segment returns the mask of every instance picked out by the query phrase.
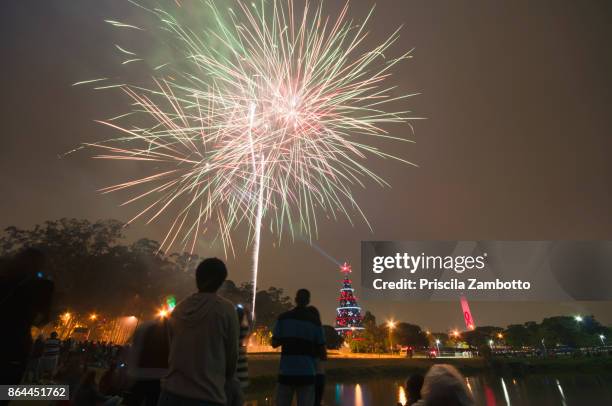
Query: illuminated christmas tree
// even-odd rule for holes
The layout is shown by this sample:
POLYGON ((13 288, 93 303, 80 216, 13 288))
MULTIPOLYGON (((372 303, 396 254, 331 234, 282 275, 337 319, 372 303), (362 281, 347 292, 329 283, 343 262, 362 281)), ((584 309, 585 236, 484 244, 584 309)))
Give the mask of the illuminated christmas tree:
POLYGON ((357 332, 364 329, 362 326, 362 322, 361 307, 358 306, 357 299, 354 295, 354 290, 352 287, 352 282, 348 275, 352 272, 351 266, 345 262, 340 268, 340 270, 344 275, 342 283, 342 288, 340 289, 339 306, 337 309, 336 324, 336 331, 345 337, 352 336, 357 332))

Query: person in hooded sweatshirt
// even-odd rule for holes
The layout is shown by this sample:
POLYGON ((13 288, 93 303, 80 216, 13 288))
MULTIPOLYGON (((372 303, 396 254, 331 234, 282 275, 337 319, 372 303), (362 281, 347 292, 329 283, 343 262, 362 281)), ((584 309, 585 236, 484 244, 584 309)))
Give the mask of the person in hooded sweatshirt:
POLYGON ((239 326, 236 311, 232 303, 217 295, 217 291, 227 277, 227 270, 224 263, 216 258, 208 258, 201 262, 196 271, 196 279, 198 292, 188 297, 177 305, 168 320, 169 342, 169 351, 168 374, 162 381, 162 391, 158 405, 189 405, 208 406, 225 405, 227 401, 225 389, 226 383, 236 379, 235 375, 238 356, 238 344, 239 326))

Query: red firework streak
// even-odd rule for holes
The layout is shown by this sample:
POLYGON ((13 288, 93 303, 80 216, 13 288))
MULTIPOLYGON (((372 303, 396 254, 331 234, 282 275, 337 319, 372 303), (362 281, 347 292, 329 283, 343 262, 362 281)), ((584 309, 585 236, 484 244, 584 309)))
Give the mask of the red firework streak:
POLYGON ((474 330, 475 328, 475 323, 471 313, 467 299, 463 296, 461 296, 460 300, 464 319, 466 326, 467 330, 474 330))

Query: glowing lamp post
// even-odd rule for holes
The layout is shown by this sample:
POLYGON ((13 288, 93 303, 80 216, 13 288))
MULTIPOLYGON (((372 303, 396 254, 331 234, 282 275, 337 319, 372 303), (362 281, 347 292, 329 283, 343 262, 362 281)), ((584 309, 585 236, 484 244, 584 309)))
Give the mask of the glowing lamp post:
POLYGON ((606 338, 604 334, 600 334, 599 337, 602 343, 602 346, 605 346, 605 340, 606 338))
POLYGON ((94 327, 92 327, 88 328, 87 339, 88 340, 90 339, 91 333, 93 328, 95 328, 95 323, 98 318, 98 316, 96 313, 92 313, 89 315, 89 319, 91 323, 94 327))
POLYGON ((388 320, 387 325, 389 332, 389 336, 390 350, 392 354, 393 352, 393 347, 392 336, 392 332, 395 327, 396 323, 393 321, 389 321, 388 320))
POLYGON ((453 339, 455 341, 455 345, 458 349, 459 347, 459 341, 460 335, 459 331, 455 329, 450 334, 450 335, 453 339))
POLYGON ((440 344, 440 340, 436 338, 435 341, 435 342, 437 349, 437 356, 440 356, 440 350, 439 346, 440 344))
POLYGON ((61 319, 63 323, 62 330, 60 336, 62 339, 70 335, 71 329, 72 316, 70 312, 66 312, 60 316, 60 320, 61 319))

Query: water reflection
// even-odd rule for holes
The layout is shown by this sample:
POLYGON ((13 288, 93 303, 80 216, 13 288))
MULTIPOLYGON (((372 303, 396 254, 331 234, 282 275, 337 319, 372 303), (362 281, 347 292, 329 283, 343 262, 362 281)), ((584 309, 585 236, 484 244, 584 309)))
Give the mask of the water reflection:
POLYGON ((402 385, 398 385, 398 402, 403 405, 404 405, 407 403, 407 399, 406 392, 403 386, 402 385))
MULTIPOLYGON (((371 404, 370 402, 364 400, 364 391, 361 384, 358 383, 354 384, 336 384, 334 392, 334 402, 330 403, 326 397, 326 404, 342 405, 346 404, 356 406, 367 406, 371 404)), ((365 385, 369 386, 369 382, 365 385)))
POLYGON ((556 382, 558 389, 561 395, 562 403, 565 406, 566 404, 565 397, 562 386, 561 385, 558 379, 557 378, 556 382))
POLYGON ((504 379, 505 378, 501 378, 501 382, 504 396, 506 403, 509 406, 511 406, 510 398, 508 392, 504 379))
POLYGON ((343 385, 341 384, 336 384, 335 387, 335 404, 340 404, 340 403, 342 399, 342 395, 343 385))
POLYGON ((360 384, 356 384, 355 387, 355 398, 354 405, 357 406, 363 406, 363 396, 360 384))
MULTIPOLYGON (((537 375, 511 378, 503 378, 493 375, 483 375, 467 377, 466 384, 474 396, 476 405, 509 405, 516 406, 539 405, 565 405, 569 406, 593 404, 602 405, 612 405, 612 375, 568 375, 557 376, 537 375)), ((328 406, 371 406, 405 404, 409 396, 404 387, 404 381, 400 379, 383 378, 379 379, 365 380, 356 383, 344 383, 328 384, 323 403, 328 406)), ((251 401, 252 406, 274 405, 271 395, 271 391, 266 393, 254 394, 248 397, 251 401)))
POLYGON ((472 386, 470 382, 471 378, 467 377, 466 378, 466 385, 469 391, 473 394, 473 391, 472 386))

